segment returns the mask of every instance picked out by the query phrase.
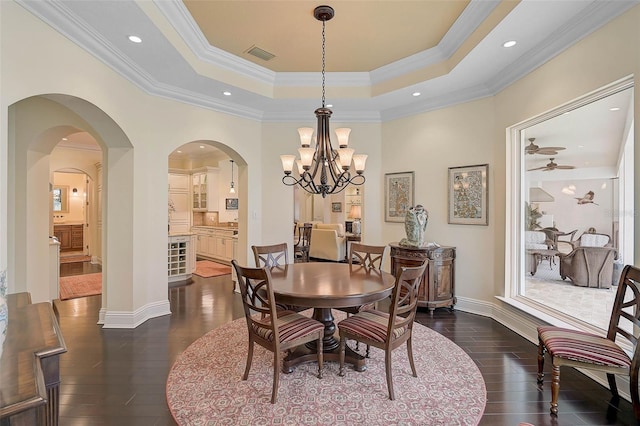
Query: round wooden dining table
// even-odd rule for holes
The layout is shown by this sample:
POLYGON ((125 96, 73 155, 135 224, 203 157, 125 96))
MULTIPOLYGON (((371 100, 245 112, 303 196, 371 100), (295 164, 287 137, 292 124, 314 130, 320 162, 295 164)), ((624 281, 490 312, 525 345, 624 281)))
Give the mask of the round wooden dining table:
MULTIPOLYGON (((336 327, 331 308, 343 308, 363 305, 381 300, 389 296, 394 288, 395 278, 392 274, 358 265, 352 265, 341 263, 310 262, 282 265, 271 269, 271 283, 276 301, 283 304, 314 308, 313 318, 323 323, 325 327, 323 343, 324 361, 339 361, 339 341, 335 335, 336 327)), ((290 373, 295 365, 309 361, 316 361, 315 342, 310 342, 306 347, 290 353, 283 362, 283 372, 290 373)), ((345 362, 351 363, 356 371, 364 371, 366 367, 365 358, 348 348, 345 355, 345 362)))

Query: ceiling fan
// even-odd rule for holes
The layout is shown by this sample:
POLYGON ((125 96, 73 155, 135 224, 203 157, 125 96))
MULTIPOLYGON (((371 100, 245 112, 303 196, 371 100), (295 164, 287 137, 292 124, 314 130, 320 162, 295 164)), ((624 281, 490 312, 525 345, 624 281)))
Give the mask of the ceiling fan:
POLYGON ((528 169, 528 171, 542 170, 545 171, 552 171, 556 169, 574 169, 575 167, 576 166, 568 165, 559 165, 553 161, 554 159, 555 158, 550 158, 550 162, 546 164, 546 166, 534 168, 532 169, 528 169))
POLYGON ((535 144, 534 145, 535 138, 528 138, 530 144, 525 147, 526 154, 532 154, 553 155, 557 155, 558 151, 566 149, 565 147, 541 147, 535 144))

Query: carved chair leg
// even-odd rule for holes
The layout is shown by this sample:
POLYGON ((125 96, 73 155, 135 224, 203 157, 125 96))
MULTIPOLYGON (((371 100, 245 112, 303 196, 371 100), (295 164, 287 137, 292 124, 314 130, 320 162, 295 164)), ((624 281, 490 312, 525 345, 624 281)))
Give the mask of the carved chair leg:
POLYGON ((632 404, 633 409, 636 420, 640 420, 640 399, 638 385, 638 371, 636 370, 631 372, 630 379, 630 392, 632 404))
POLYGON ((538 360, 537 358, 538 366, 537 383, 541 385, 543 384, 544 370, 544 362, 545 348, 541 340, 539 338, 538 353, 538 360))
POLYGON ((412 338, 409 338, 406 343, 409 361, 412 372, 414 377, 418 377, 417 372, 414 361, 412 347, 412 338))
POLYGON ((340 335, 339 352, 339 376, 344 376, 344 370, 345 352, 346 340, 345 336, 340 335))
POLYGON ((277 397, 279 381, 280 373, 280 354, 274 351, 273 371, 274 369, 273 381, 273 385, 271 403, 274 404, 277 402, 277 397))
POLYGON ((323 374, 323 347, 324 329, 320 334, 318 339, 317 342, 317 348, 318 368, 318 378, 322 380, 323 374))
POLYGON ((551 387, 552 393, 552 397, 550 410, 552 414, 557 415, 558 413, 558 402, 560 383, 560 367, 556 365, 552 365, 552 382, 551 387))
POLYGON ((247 380, 252 363, 254 344, 253 340, 250 336, 249 339, 249 344, 247 358, 245 371, 242 378, 243 380, 247 380))
POLYGON ((395 400, 393 385, 392 372, 391 366, 392 356, 392 352, 389 348, 385 352, 385 366, 386 376, 389 394, 390 400, 395 400))
POLYGON ((610 389, 611 392, 614 397, 619 397, 619 395, 616 382, 615 374, 612 374, 608 373, 607 376, 608 381, 610 389))

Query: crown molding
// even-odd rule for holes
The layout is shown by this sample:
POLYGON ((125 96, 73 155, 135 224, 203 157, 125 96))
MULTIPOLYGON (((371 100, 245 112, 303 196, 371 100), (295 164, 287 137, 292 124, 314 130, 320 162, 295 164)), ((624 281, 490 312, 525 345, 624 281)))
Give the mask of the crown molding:
POLYGON ((182 1, 153 0, 155 6, 159 9, 196 56, 200 60, 232 71, 267 84, 273 85, 276 78, 276 72, 239 57, 231 54, 223 50, 210 45, 186 7, 182 1))
MULTIPOLYGON (((14 0, 21 6, 102 62, 147 94, 164 98, 252 120, 288 122, 309 120, 311 113, 300 109, 295 102, 288 106, 274 107, 284 99, 270 99, 258 109, 241 104, 228 102, 157 80, 134 62, 76 14, 61 0, 34 1, 14 0)), ((569 47, 637 4, 640 0, 625 1, 595 1, 560 29, 549 35, 544 42, 524 54, 521 59, 508 66, 484 83, 426 99, 421 102, 384 109, 384 106, 366 110, 339 111, 339 118, 346 122, 385 122, 494 95, 569 47)), ((326 73, 333 87, 366 87, 430 65, 451 56, 468 37, 499 4, 498 0, 472 0, 438 46, 369 72, 351 73, 326 73)), ((270 85, 280 87, 320 87, 320 73, 276 73, 251 62, 210 46, 181 1, 154 0, 154 4, 164 15, 200 59, 270 85)), ((377 97, 360 99, 362 105, 385 105, 379 100, 388 93, 377 97)))
POLYGON ((495 92, 491 91, 487 86, 483 84, 464 88, 454 92, 450 92, 444 95, 426 98, 425 100, 414 104, 387 109, 381 112, 381 118, 382 122, 399 119, 431 111, 444 108, 458 104, 472 101, 495 95, 495 92))
POLYGON ((593 2, 576 16, 571 22, 550 34, 543 42, 538 44, 538 48, 531 49, 519 60, 506 67, 486 82, 487 87, 495 94, 499 92, 509 85, 523 77, 598 29, 640 2, 635 0, 630 2, 620 1, 593 2))
POLYGON ((500 4, 499 0, 484 1, 472 0, 442 39, 437 46, 420 52, 379 68, 375 70, 371 71, 371 83, 376 84, 399 77, 449 59, 460 47, 464 42, 493 11, 500 4))

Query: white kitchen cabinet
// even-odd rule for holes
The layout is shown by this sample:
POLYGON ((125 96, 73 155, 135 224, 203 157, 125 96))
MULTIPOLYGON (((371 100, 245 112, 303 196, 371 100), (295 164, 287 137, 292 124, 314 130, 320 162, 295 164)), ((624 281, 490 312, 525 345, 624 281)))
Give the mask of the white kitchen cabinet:
POLYGON ((174 191, 189 192, 189 174, 182 172, 169 172, 169 191, 174 191))
POLYGON ((197 256, 201 258, 205 258, 228 264, 236 256, 237 248, 237 230, 229 229, 224 229, 208 227, 193 227, 192 230, 197 236, 196 238, 197 256))
POLYGON ((209 167, 194 170, 192 176, 192 191, 193 211, 218 211, 219 200, 218 199, 218 179, 219 171, 217 168, 209 167))

